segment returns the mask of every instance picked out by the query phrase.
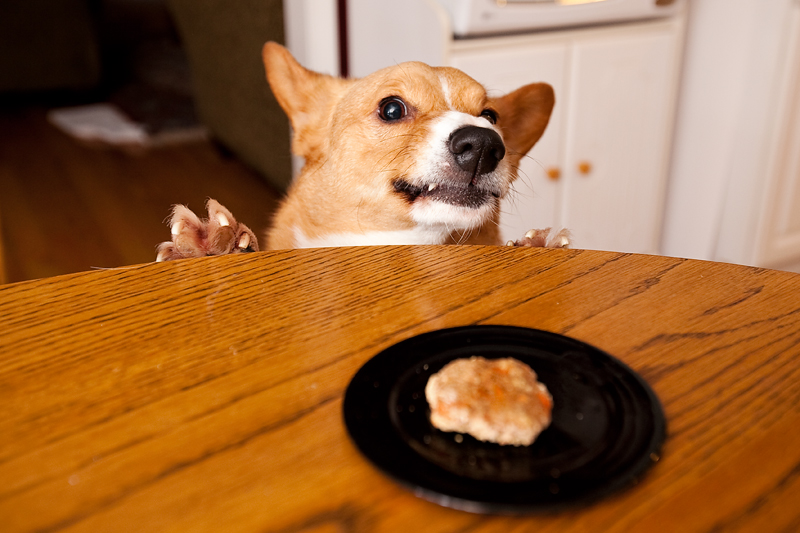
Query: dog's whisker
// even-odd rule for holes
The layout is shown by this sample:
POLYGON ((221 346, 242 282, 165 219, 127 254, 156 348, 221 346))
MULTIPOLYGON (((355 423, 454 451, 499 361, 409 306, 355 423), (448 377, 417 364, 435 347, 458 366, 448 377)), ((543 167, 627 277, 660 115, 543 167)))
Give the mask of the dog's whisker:
MULTIPOLYGON (((535 163, 543 173, 547 174, 547 169, 542 161, 529 155, 524 155, 523 158, 531 161, 535 163)), ((521 168, 518 164, 515 169, 518 173, 521 169, 521 168)))
POLYGON ((363 228, 361 224, 360 214, 362 205, 363 205, 363 199, 360 199, 356 209, 356 222, 359 229, 359 232, 363 234, 364 232, 363 228))
POLYGON ((471 228, 467 230, 462 234, 462 238, 459 243, 460 244, 464 244, 462 243, 467 242, 472 235, 474 230, 471 228))
MULTIPOLYGON (((391 160, 386 163, 386 167, 387 166, 394 163, 399 158, 408 154, 410 152, 405 148, 395 153, 391 160)), ((385 171, 385 166, 384 169, 385 171)))

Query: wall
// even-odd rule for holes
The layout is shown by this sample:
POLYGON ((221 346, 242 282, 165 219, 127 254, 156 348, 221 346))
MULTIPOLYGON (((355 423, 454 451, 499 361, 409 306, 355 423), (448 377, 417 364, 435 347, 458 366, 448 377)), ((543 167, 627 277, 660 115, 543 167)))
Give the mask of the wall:
POLYGON ((781 62, 787 37, 786 26, 793 0, 695 0, 690 3, 689 21, 685 58, 662 246, 662 252, 668 255, 751 264, 757 261, 756 248, 760 212, 767 182, 766 177, 771 139, 781 62))
POLYGON ((315 71, 333 75, 338 75, 340 71, 339 56, 338 27, 338 14, 336 0, 283 0, 284 6, 284 17, 286 32, 286 46, 303 66, 315 71))

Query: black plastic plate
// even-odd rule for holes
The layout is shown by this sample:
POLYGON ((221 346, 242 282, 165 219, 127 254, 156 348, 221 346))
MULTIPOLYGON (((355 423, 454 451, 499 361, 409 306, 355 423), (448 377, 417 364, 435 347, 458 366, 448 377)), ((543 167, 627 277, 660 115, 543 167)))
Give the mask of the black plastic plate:
POLYGON ((377 354, 358 371, 347 388, 344 403, 344 421, 356 446, 376 466, 421 497, 444 506, 473 512, 513 514, 557 510, 587 503, 634 483, 657 458, 667 429, 659 399, 643 379, 625 364, 592 346, 564 336, 538 330, 504 326, 472 326, 435 331, 407 339, 377 354), (429 423, 429 408, 423 391, 429 377, 452 360, 475 355, 491 358, 513 357, 531 366, 553 396, 553 421, 531 446, 504 446, 478 441, 470 436, 439 431, 429 423))

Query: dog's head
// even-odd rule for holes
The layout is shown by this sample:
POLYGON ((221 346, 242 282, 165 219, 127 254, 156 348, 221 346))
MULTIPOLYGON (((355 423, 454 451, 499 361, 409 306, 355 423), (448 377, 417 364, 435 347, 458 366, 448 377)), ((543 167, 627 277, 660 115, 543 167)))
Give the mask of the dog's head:
POLYGON ((271 89, 290 120, 294 131, 292 150, 307 160, 303 175, 315 175, 332 203, 356 206, 374 226, 368 230, 398 229, 398 219, 406 229, 421 226, 446 230, 470 230, 482 225, 497 213, 499 202, 516 178, 518 162, 540 138, 548 122, 555 101, 551 86, 541 83, 528 85, 500 98, 489 98, 480 84, 457 69, 412 62, 386 68, 359 80, 346 80, 315 73, 300 66, 284 47, 271 42, 264 46, 264 60, 271 89))

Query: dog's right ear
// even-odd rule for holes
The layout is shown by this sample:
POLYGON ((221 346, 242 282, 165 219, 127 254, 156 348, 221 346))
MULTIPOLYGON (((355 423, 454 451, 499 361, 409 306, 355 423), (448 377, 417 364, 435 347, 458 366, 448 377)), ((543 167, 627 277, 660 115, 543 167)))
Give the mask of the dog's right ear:
POLYGON ((274 42, 268 42, 263 46, 262 54, 268 82, 278 102, 287 115, 295 132, 292 142, 292 152, 309 160, 318 157, 324 152, 325 134, 329 118, 334 107, 346 90, 348 81, 311 71, 300 65, 286 48, 274 42))

